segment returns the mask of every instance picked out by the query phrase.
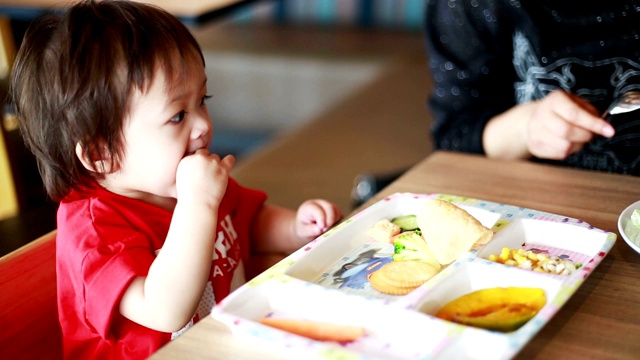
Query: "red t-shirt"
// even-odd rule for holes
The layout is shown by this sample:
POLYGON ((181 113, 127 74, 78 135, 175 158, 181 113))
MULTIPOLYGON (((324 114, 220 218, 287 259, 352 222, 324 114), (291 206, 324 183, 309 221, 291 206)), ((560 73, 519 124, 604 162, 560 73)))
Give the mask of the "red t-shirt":
MULTIPOLYGON (((137 359, 146 358, 170 340, 173 334, 160 332, 143 327, 121 316, 118 309, 120 298, 134 277, 146 275, 157 253, 162 247, 169 229, 172 213, 151 204, 112 193, 97 186, 73 192, 61 202, 58 212, 58 228, 56 244, 57 282, 59 319, 63 334, 63 345, 66 358, 77 359, 100 358, 137 359)), ((247 262, 250 254, 249 239, 251 226, 256 214, 266 199, 266 193, 239 186, 233 179, 229 179, 227 190, 219 209, 215 246, 209 280, 193 322, 209 314, 211 307, 244 282, 244 269, 242 264, 247 262)))

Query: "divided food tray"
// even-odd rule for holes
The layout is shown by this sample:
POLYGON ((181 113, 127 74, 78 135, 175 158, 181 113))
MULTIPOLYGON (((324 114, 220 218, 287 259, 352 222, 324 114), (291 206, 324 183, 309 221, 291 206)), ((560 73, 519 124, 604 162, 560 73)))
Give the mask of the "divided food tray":
POLYGON ((236 336, 249 336, 276 347, 285 355, 327 359, 511 359, 561 308, 607 254, 616 240, 616 234, 595 228, 580 220, 554 214, 482 200, 443 194, 396 193, 361 211, 284 259, 235 291, 212 309, 212 317, 229 325, 236 336), (397 296, 379 293, 370 286, 366 275, 391 259, 394 247, 371 238, 366 232, 379 220, 417 213, 426 200, 432 198, 445 199, 464 209, 494 232, 493 239, 481 248, 472 250, 441 270, 436 276, 407 295, 397 296), (442 320, 434 316, 437 310, 453 299, 479 289, 510 286, 542 288, 545 292, 547 303, 534 318, 515 331, 503 333, 466 326, 442 320), (260 324, 259 320, 267 315, 362 326, 366 334, 355 341, 346 343, 316 341, 260 324), (488 260, 490 254, 499 254, 503 247, 532 250, 566 258, 583 265, 570 275, 556 275, 517 268, 488 260))

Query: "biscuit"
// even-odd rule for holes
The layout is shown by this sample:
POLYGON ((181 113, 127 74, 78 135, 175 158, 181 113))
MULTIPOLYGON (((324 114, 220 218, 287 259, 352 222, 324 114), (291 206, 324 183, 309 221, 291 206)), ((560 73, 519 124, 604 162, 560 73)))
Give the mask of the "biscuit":
POLYGON ((406 295, 418 287, 399 287, 388 283, 381 274, 375 274, 379 271, 375 271, 377 272, 372 273, 369 279, 372 288, 379 292, 390 295, 406 295))
POLYGON ((438 273, 438 269, 424 262, 413 260, 407 260, 403 261, 396 261, 388 263, 383 266, 378 270, 372 273, 369 278, 369 282, 374 289, 385 294, 398 295, 403 295, 412 291, 430 279, 438 273))

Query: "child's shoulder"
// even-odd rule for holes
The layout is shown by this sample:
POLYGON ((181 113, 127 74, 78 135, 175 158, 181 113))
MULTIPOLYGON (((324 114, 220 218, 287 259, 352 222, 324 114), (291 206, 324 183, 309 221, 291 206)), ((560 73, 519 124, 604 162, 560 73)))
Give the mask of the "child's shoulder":
POLYGON ((171 219, 171 212, 149 203, 110 192, 102 188, 75 190, 61 202, 58 208, 57 218, 58 230, 77 240, 86 239, 91 242, 110 242, 114 238, 125 238, 145 236, 164 238, 168 229, 171 219))

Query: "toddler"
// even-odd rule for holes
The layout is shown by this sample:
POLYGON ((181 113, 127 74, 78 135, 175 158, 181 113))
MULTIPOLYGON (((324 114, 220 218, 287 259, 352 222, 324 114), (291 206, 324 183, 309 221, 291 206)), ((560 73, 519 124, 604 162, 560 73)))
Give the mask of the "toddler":
POLYGON ((145 358, 211 311, 212 307, 245 281, 244 268, 253 252, 292 252, 324 232, 341 218, 340 209, 326 200, 309 200, 301 204, 297 212, 265 203, 266 193, 243 187, 229 177, 235 159, 231 155, 223 158, 208 152, 213 130, 206 105, 207 87, 204 58, 197 42, 182 22, 160 8, 132 1, 106 1, 85 0, 72 5, 63 15, 48 15, 35 21, 28 29, 16 59, 11 82, 12 97, 25 141, 36 157, 47 193, 60 204, 57 216, 57 272, 58 306, 65 358, 145 358))

